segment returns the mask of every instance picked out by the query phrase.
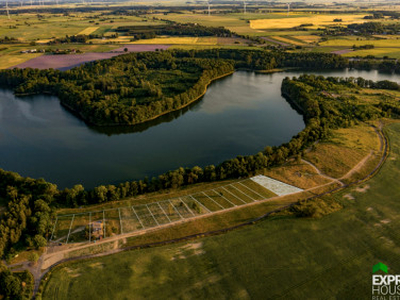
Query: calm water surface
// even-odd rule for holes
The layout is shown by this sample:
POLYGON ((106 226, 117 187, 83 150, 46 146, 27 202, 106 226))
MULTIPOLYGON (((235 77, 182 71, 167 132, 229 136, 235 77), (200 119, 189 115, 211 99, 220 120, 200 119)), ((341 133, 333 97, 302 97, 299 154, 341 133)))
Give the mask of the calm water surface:
MULTIPOLYGON (((280 88, 282 79, 287 76, 298 76, 303 72, 286 72, 271 74, 257 74, 249 72, 237 72, 232 75, 213 83, 202 100, 179 112, 172 113, 156 121, 135 127, 107 128, 92 128, 63 108, 55 97, 39 96, 16 98, 10 90, 0 90, 0 168, 15 171, 22 175, 37 178, 42 177, 62 188, 81 183, 88 188, 103 184, 115 183, 157 175, 181 166, 189 167, 216 164, 239 155, 253 154, 261 150, 267 145, 279 145, 289 140, 305 127, 302 117, 281 97, 280 88)), ((398 76, 369 71, 347 71, 323 72, 318 74, 336 76, 361 76, 369 79, 398 81, 398 76)))

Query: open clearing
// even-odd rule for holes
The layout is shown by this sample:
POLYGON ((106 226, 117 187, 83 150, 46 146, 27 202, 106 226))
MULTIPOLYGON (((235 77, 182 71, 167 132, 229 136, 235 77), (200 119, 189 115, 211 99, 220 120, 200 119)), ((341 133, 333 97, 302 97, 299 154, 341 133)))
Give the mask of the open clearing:
MULTIPOLYGON (((282 217, 272 218, 252 226, 223 235, 205 238, 193 248, 192 242, 122 253, 110 256, 66 264, 54 269, 44 290, 43 299, 65 299, 70 298, 83 299, 88 293, 94 298, 177 298, 205 298, 211 295, 218 298, 264 299, 268 290, 268 298, 300 299, 310 297, 317 299, 335 298, 340 299, 368 299, 371 295, 371 267, 379 261, 388 265, 390 274, 400 271, 399 251, 400 237, 397 232, 400 221, 400 191, 396 183, 400 175, 400 160, 388 159, 375 177, 368 181, 369 188, 362 193, 354 191, 357 188, 349 188, 340 192, 333 197, 346 208, 321 219, 299 219, 292 217, 282 217), (350 192, 356 196, 355 200, 342 198, 350 192), (98 267, 101 263, 102 272, 98 272, 98 267), (77 278, 70 274, 80 273, 77 278)), ((388 125, 387 131, 391 144, 391 156, 400 157, 400 123, 388 125)))

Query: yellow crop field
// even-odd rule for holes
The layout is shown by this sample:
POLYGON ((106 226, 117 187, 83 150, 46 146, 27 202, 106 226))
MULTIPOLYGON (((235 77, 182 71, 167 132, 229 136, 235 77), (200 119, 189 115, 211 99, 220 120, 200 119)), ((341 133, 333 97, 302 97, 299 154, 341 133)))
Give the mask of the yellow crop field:
POLYGON ((318 42, 320 39, 320 37, 315 35, 298 35, 294 36, 294 37, 303 41, 307 43, 309 43, 318 42))
POLYGON ((40 53, 26 54, 22 54, 14 53, 16 54, 4 55, 0 55, 0 69, 4 69, 15 66, 19 64, 44 54, 40 53))
POLYGON ((321 15, 312 14, 308 17, 289 18, 265 19, 250 20, 250 27, 253 29, 280 29, 291 28, 305 24, 313 24, 312 28, 317 28, 323 26, 331 25, 340 23, 333 22, 333 19, 342 19, 341 25, 356 23, 364 23, 366 20, 363 19, 364 15, 348 15, 350 14, 342 15, 321 15))
POLYGON ((340 39, 333 39, 323 42, 320 43, 321 46, 338 46, 351 47, 354 45, 358 46, 369 45, 373 45, 376 47, 382 47, 395 48, 400 47, 400 41, 395 39, 389 39, 385 40, 381 39, 377 40, 373 39, 368 39, 370 40, 364 39, 360 40, 343 38, 338 38, 340 39))
POLYGON ((140 40, 130 43, 133 44, 161 44, 182 45, 192 44, 201 45, 216 45, 218 41, 216 37, 158 37, 160 38, 148 39, 140 40))
POLYGON ((42 40, 37 40, 36 43, 39 44, 45 44, 53 40, 51 39, 40 39, 42 40))
POLYGON ((87 35, 91 34, 99 28, 100 27, 87 27, 87 28, 78 33, 78 35, 87 35))

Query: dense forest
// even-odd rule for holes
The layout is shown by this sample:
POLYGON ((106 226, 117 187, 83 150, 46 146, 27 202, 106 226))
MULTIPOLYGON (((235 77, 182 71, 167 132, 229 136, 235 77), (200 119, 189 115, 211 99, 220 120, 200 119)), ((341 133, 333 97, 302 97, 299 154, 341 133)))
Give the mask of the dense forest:
POLYGON ((52 210, 50 206, 55 197, 59 192, 56 185, 47 182, 42 179, 36 179, 21 177, 17 173, 0 170, 0 198, 7 202, 7 209, 0 221, 0 256, 4 256, 5 250, 12 255, 14 252, 14 248, 22 247, 26 246, 38 248, 46 245, 46 239, 50 229, 51 225, 52 210))
POLYGON ((33 278, 31 274, 26 270, 22 272, 15 273, 11 271, 0 262, 0 294, 6 299, 19 300, 26 299, 30 299, 31 297, 33 286, 33 278))

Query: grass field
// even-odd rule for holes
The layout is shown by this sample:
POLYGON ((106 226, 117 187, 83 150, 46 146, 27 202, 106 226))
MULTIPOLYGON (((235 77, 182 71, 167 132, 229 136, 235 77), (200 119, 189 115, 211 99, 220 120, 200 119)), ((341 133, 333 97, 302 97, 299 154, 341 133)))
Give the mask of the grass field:
POLYGON ((84 299, 89 293, 93 298, 112 299, 133 298, 137 299, 152 298, 206 298, 212 295, 213 299, 305 299, 368 299, 371 295, 371 282, 372 266, 380 261, 388 265, 390 274, 400 273, 400 264, 398 248, 400 237, 397 232, 400 221, 400 191, 396 183, 400 173, 400 123, 389 125, 387 132, 391 142, 391 154, 379 174, 360 187, 353 187, 333 196, 346 208, 320 219, 298 219, 290 217, 275 217, 252 226, 223 235, 201 239, 191 242, 118 254, 112 256, 66 264, 54 270, 44 290, 43 299, 84 299), (349 193, 353 195, 354 200, 343 197, 349 193))

